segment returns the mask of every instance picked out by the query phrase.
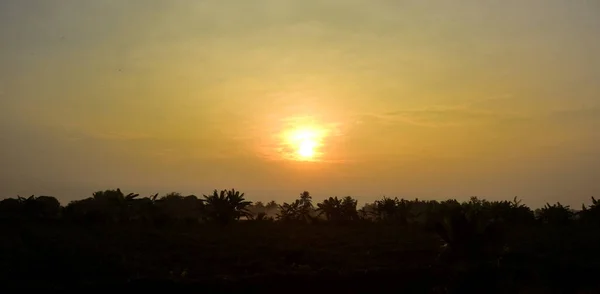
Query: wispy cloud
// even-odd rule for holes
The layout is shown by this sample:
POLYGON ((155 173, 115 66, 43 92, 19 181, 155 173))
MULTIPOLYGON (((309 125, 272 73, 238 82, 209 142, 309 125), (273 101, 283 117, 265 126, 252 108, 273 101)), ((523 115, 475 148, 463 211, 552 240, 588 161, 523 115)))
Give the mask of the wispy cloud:
POLYGON ((487 103, 501 100, 510 99, 510 95, 497 96, 499 97, 486 98, 455 105, 437 105, 421 108, 396 110, 378 114, 364 114, 365 119, 373 119, 390 123, 402 123, 416 126, 433 128, 450 127, 457 127, 471 125, 479 125, 509 120, 521 120, 529 117, 524 114, 512 111, 503 111, 491 109, 483 106, 487 103))
POLYGON ((74 141, 86 139, 93 139, 107 141, 133 141, 148 140, 155 139, 155 137, 149 134, 145 133, 140 133, 125 131, 101 131, 81 129, 69 127, 64 129, 68 135, 69 139, 74 141))
POLYGON ((112 131, 108 132, 101 132, 89 134, 93 137, 99 139, 110 140, 121 141, 144 140, 155 138, 155 137, 145 133, 139 133, 123 131, 112 131))
POLYGON ((551 112, 547 118, 562 121, 582 121, 580 122, 591 121, 600 122, 600 106, 585 106, 583 107, 562 109, 551 112))

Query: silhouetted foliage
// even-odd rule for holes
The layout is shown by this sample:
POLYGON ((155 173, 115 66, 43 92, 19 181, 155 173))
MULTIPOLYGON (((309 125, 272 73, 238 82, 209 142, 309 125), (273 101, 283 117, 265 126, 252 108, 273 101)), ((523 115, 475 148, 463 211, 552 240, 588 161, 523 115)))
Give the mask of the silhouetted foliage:
POLYGON ((440 258, 444 262, 453 264, 464 270, 482 265, 477 263, 497 263, 505 249, 505 245, 503 239, 503 235, 497 222, 487 220, 480 215, 474 214, 469 215, 463 210, 457 210, 445 218, 444 222, 436 224, 436 230, 438 234, 445 242, 440 258))
POLYGON ((600 202, 593 198, 590 206, 583 205, 581 211, 577 213, 570 208, 559 203, 553 205, 547 204, 534 212, 515 197, 512 201, 490 201, 473 197, 461 203, 454 199, 442 201, 428 200, 409 200, 385 197, 372 203, 365 203, 361 209, 357 209, 358 201, 349 196, 343 198, 331 197, 325 199, 314 207, 311 194, 305 190, 295 201, 278 205, 274 200, 267 203, 246 201, 242 192, 234 190, 215 191, 199 200, 195 195, 184 196, 175 192, 160 196, 156 194, 149 197, 141 197, 134 193, 125 194, 119 189, 94 192, 91 198, 72 201, 62 209, 56 198, 48 196, 11 198, 0 201, 0 219, 57 219, 62 218, 76 222, 94 224, 138 223, 159 225, 180 223, 195 224, 203 222, 227 224, 243 219, 254 220, 278 220, 284 222, 315 223, 320 215, 330 222, 352 222, 363 220, 401 225, 412 224, 432 229, 446 217, 460 211, 469 217, 488 220, 507 225, 531 225, 537 220, 543 224, 557 226, 568 225, 579 219, 578 223, 600 225, 600 202))
POLYGON ((42 196, 36 197, 32 196, 26 200, 24 204, 23 211, 24 214, 31 218, 42 219, 42 220, 57 219, 60 217, 61 211, 61 207, 60 203, 56 198, 49 196, 42 196))
POLYGON ((20 217, 21 217, 22 210, 23 206, 22 203, 20 196, 18 199, 10 198, 0 201, 0 218, 5 219, 16 219, 20 217))
POLYGON ((412 210, 412 203, 404 199, 399 200, 398 198, 392 198, 383 197, 383 199, 375 201, 374 213, 378 221, 397 223, 401 225, 405 225, 415 217, 415 215, 412 210))
MULTIPOLYGON (((572 272, 593 277, 597 271, 580 266, 590 260, 600 260, 597 255, 600 204, 594 197, 591 204, 576 213, 567 206, 547 204, 534 212, 515 198, 511 201, 490 201, 474 197, 466 201, 409 200, 384 197, 357 210, 358 202, 351 197, 328 197, 314 206, 312 196, 306 191, 293 201, 279 205, 273 201, 267 203, 246 201, 244 193, 234 190, 216 190, 200 199, 193 195, 185 196, 174 192, 161 196, 157 194, 145 197, 115 189, 96 192, 89 198, 70 202, 63 209, 55 198, 47 196, 17 197, 0 201, 0 224, 5 232, 14 234, 0 242, 2 260, 1 274, 12 279, 52 274, 57 268, 72 269, 68 274, 76 280, 110 276, 139 277, 167 277, 170 281, 187 283, 190 279, 214 279, 231 282, 222 275, 252 277, 262 274, 273 278, 275 272, 331 277, 344 274, 351 280, 382 278, 364 291, 373 292, 373 285, 382 285, 406 276, 402 284, 419 285, 415 275, 432 279, 420 284, 423 288, 432 289, 434 280, 445 289, 467 294, 468 285, 480 285, 478 292, 487 294, 492 281, 485 276, 507 278, 505 285, 519 285, 518 277, 508 273, 516 271, 529 271, 547 283, 558 280, 545 273, 550 269, 564 269, 563 278, 572 272), (321 221, 348 224, 341 226, 310 225, 321 221), (385 276, 387 270, 395 274, 385 276)), ((239 281, 240 290, 248 290, 243 281, 239 281)))
POLYGON ((573 221, 575 214, 570 208, 569 206, 564 206, 560 203, 551 205, 547 204, 542 208, 537 210, 536 213, 537 218, 543 223, 546 224, 558 226, 562 226, 570 224, 573 221))
POLYGON ((284 203, 279 206, 279 212, 277 215, 277 219, 286 222, 305 222, 307 223, 315 221, 314 215, 314 208, 312 202, 312 198, 307 190, 300 194, 300 197, 291 203, 284 203))
POLYGON ((329 199, 325 199, 322 203, 317 204, 317 211, 319 215, 325 215, 328 221, 337 222, 344 222, 355 221, 359 219, 357 209, 357 201, 352 198, 353 197, 348 196, 341 199, 336 198, 338 197, 330 197, 329 199))
POLYGON ((303 220, 302 219, 299 207, 300 207, 300 202, 299 200, 295 200, 295 201, 291 203, 287 203, 285 202, 281 205, 279 207, 279 212, 277 215, 277 219, 284 222, 299 221, 303 220))
POLYGON ((203 200, 199 199, 194 195, 184 196, 179 193, 173 192, 165 195, 157 200, 154 196, 155 209, 153 213, 155 221, 161 224, 183 223, 190 224, 198 223, 203 218, 205 207, 203 200))
POLYGON ((219 193, 216 189, 210 196, 204 195, 205 199, 201 200, 205 203, 206 219, 210 222, 214 222, 222 224, 227 224, 238 220, 242 217, 250 217, 251 215, 247 208, 253 203, 244 199, 244 194, 233 189, 231 190, 223 190, 219 193))
POLYGON ((579 216, 582 222, 588 224, 596 226, 600 226, 600 201, 597 200, 593 197, 591 197, 592 203, 589 207, 586 207, 585 204, 582 204, 582 209, 579 213, 579 216))

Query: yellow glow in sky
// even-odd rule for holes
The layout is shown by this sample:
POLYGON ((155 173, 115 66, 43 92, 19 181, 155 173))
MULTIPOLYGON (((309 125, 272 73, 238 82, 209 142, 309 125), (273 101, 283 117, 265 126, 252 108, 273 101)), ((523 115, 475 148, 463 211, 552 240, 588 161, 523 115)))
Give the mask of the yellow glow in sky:
POLYGON ((322 135, 318 131, 311 129, 298 129, 290 132, 287 136, 287 141, 292 147, 296 152, 296 159, 305 160, 311 160, 315 159, 316 153, 322 139, 322 135))
POLYGON ((320 149, 324 144, 327 132, 324 128, 316 126, 298 126, 284 131, 282 138, 283 140, 282 144, 284 148, 282 148, 284 158, 299 161, 318 161, 322 155, 322 153, 320 149))
POLYGON ((85 197, 92 191, 116 188, 147 195, 174 191, 196 195, 222 187, 242 189, 251 201, 289 201, 307 189, 317 200, 343 193, 370 202, 382 195, 443 199, 477 196, 491 200, 506 200, 518 196, 530 205, 558 201, 578 207, 600 192, 596 172, 600 167, 600 93, 600 34, 599 1, 507 1, 329 0, 83 1, 77 0, 43 1, 1 0, 0 9, 0 198, 15 195, 54 195, 64 202, 85 197))

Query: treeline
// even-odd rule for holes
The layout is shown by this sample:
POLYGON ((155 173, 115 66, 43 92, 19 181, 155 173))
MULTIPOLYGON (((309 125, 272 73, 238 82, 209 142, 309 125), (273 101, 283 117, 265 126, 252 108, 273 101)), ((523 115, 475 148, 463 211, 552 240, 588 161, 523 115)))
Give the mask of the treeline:
POLYGON ((273 201, 267 203, 247 201, 241 191, 231 190, 215 191, 211 194, 198 197, 194 195, 184 196, 178 193, 170 193, 161 197, 157 194, 149 197, 141 197, 137 194, 124 194, 120 189, 95 192, 90 198, 73 201, 63 207, 57 199, 49 196, 8 198, 0 201, 0 219, 4 221, 35 220, 47 221, 56 220, 89 224, 110 224, 137 223, 153 225, 210 223, 227 224, 243 220, 248 221, 308 223, 328 222, 333 223, 376 222, 402 225, 417 224, 432 228, 437 224, 458 213, 469 218, 511 224, 544 224, 556 226, 563 226, 573 224, 593 224, 600 225, 600 202, 593 198, 591 204, 582 206, 581 210, 577 211, 559 203, 546 205, 534 211, 515 198, 511 201, 489 201, 473 197, 468 201, 460 202, 456 200, 437 201, 433 200, 409 200, 386 197, 358 208, 358 201, 349 196, 343 198, 331 197, 313 205, 312 195, 305 191, 294 202, 279 204, 273 201))

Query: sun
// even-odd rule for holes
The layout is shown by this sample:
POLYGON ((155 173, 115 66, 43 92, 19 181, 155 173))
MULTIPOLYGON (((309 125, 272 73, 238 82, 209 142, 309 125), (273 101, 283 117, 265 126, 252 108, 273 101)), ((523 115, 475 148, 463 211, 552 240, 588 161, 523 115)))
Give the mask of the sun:
POLYGON ((302 161, 316 161, 319 154, 319 147, 321 147, 324 135, 322 130, 315 128, 303 127, 305 128, 297 128, 287 131, 284 136, 285 145, 287 145, 287 150, 290 151, 288 156, 295 160, 302 161))
POLYGON ((339 123, 321 119, 312 115, 280 117, 279 118, 267 127, 270 128, 266 133, 270 136, 259 146, 266 157, 275 160, 293 161, 298 162, 303 166, 313 166, 313 164, 328 163, 337 156, 331 153, 335 152, 336 137, 342 134, 339 128, 339 123))
POLYGON ((300 142, 297 151, 298 155, 304 158, 313 158, 313 157, 315 153, 315 148, 317 144, 314 141, 310 140, 307 140, 300 142))

